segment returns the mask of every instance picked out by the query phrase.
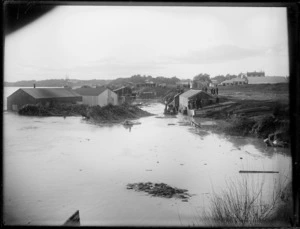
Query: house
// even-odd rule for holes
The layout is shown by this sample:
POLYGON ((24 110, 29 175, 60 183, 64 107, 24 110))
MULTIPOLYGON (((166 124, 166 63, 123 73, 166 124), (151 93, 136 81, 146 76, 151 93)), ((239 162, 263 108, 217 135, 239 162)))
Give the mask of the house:
POLYGON ((266 77, 248 77, 248 84, 271 84, 284 83, 288 83, 288 79, 285 77, 273 76, 275 77, 268 76, 266 77))
POLYGON ((97 106, 97 105, 101 106, 105 106, 109 104, 116 105, 118 105, 118 95, 110 89, 103 86, 104 87, 90 88, 81 88, 75 89, 76 92, 82 96, 82 103, 90 106, 97 106))
POLYGON ((9 96, 8 95, 7 102, 7 110, 10 110, 17 111, 23 106, 27 104, 41 104, 47 106, 54 103, 74 103, 72 104, 78 103, 82 101, 82 96, 72 90, 71 90, 64 88, 20 88, 15 92, 9 96))
POLYGON ((258 72, 254 71, 255 72, 247 72, 246 76, 247 74, 247 77, 265 77, 265 72, 261 71, 262 72, 258 72))
POLYGON ((179 96, 184 92, 181 92, 177 93, 175 96, 174 94, 173 100, 168 104, 172 104, 176 109, 178 112, 179 107, 179 96))
POLYGON ((232 79, 230 80, 226 80, 222 82, 221 81, 221 85, 225 86, 229 85, 233 85, 233 80, 232 79))
POLYGON ((127 86, 122 86, 124 87, 121 87, 117 89, 113 90, 118 96, 118 104, 121 104, 125 102, 131 102, 133 100, 132 91, 131 87, 127 86))
POLYGON ((247 84, 248 82, 247 78, 243 78, 238 77, 228 80, 226 80, 220 83, 219 85, 227 86, 230 85, 240 85, 247 84))
POLYGON ((247 78, 242 78, 236 77, 238 78, 233 78, 232 81, 233 85, 241 85, 249 83, 248 82, 247 78))
POLYGON ((189 108, 189 102, 193 102, 197 100, 197 99, 201 99, 201 106, 203 107, 207 106, 216 102, 216 98, 215 98, 209 94, 201 90, 197 90, 191 89, 179 95, 179 111, 185 114, 185 113, 189 115, 193 116, 195 108, 189 108))
POLYGON ((119 96, 131 96, 132 92, 132 89, 131 88, 127 86, 123 86, 123 87, 118 88, 114 90, 113 91, 119 96))

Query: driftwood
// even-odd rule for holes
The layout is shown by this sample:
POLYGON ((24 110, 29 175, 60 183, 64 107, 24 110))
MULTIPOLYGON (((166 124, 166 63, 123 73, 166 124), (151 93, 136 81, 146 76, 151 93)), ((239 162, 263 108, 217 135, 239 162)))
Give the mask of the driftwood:
POLYGON ((280 173, 277 171, 254 171, 240 170, 239 173, 280 173))

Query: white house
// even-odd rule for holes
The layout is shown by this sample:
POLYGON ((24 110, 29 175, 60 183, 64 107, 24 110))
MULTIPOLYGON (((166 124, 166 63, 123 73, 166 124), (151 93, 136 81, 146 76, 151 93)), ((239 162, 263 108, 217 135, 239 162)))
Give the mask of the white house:
POLYGON ((99 105, 100 106, 104 106, 110 104, 114 105, 118 105, 118 95, 110 89, 105 87, 99 87, 97 88, 79 88, 75 90, 78 94, 82 96, 82 103, 91 106, 95 106, 99 105))

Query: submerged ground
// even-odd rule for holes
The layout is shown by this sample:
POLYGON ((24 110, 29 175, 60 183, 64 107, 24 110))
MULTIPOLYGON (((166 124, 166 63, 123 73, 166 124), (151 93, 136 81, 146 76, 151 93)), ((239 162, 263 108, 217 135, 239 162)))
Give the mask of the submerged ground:
POLYGON ((130 127, 119 124, 94 124, 79 117, 34 117, 22 116, 9 112, 4 112, 4 215, 5 225, 62 225, 68 217, 76 211, 80 210, 81 225, 99 226, 114 225, 183 226, 207 226, 202 217, 202 211, 210 209, 210 199, 214 192, 221 193, 229 179, 237 181, 246 178, 251 183, 264 181, 264 199, 269 199, 276 182, 286 180, 290 175, 291 158, 287 155, 288 149, 279 149, 268 147, 260 140, 253 138, 237 137, 214 133, 190 126, 187 117, 183 116, 161 118, 164 106, 160 104, 153 104, 142 108, 159 116, 140 117, 141 124, 130 127), (165 198, 150 196, 143 192, 137 192, 127 189, 127 184, 141 183, 163 184, 186 190, 191 196, 186 203, 176 198, 165 198), (272 174, 240 174, 239 170, 269 170, 280 172, 272 174))
MULTIPOLYGON (((223 119, 221 117, 226 111, 208 114, 206 118, 199 118, 200 128, 189 125, 193 119, 179 114, 175 116, 163 116, 164 105, 158 103, 145 105, 141 109, 156 115, 139 118, 140 125, 128 126, 120 124, 92 122, 81 117, 45 117, 21 116, 11 112, 4 112, 4 180, 3 201, 4 224, 9 225, 62 225, 70 215, 79 209, 82 226, 212 226, 211 222, 203 217, 203 211, 210 211, 212 198, 217 194, 222 194, 230 181, 238 182, 247 181, 253 191, 263 185, 263 200, 269 202, 275 187, 286 184, 291 178, 291 160, 289 148, 279 148, 267 147, 261 138, 254 137, 250 134, 230 134, 223 127, 233 125, 234 115, 228 112, 229 116, 223 119), (136 184, 144 184, 143 189, 148 190, 147 184, 173 187, 177 190, 187 190, 190 195, 187 202, 179 198, 166 198, 150 195, 146 192, 138 192, 127 188, 130 183, 134 189, 136 184), (242 171, 275 171, 276 173, 256 174, 238 173, 242 171)), ((276 94, 270 86, 268 90, 262 88, 256 93, 249 85, 243 87, 226 87, 218 89, 220 96, 230 96, 236 91, 238 96, 229 98, 237 102, 236 108, 240 106, 256 107, 261 102, 265 105, 269 103, 287 105, 288 92, 286 87, 281 93, 276 94), (256 100, 251 105, 249 98, 256 100), (269 97, 272 101, 262 100, 269 97)), ((281 221, 274 225, 288 226, 289 222, 281 221)), ((168 188, 171 195, 173 189, 168 188)))

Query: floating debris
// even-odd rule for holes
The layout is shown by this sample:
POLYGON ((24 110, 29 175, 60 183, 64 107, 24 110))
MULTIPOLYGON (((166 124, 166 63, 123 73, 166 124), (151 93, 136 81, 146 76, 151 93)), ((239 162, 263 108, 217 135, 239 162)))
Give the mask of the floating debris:
POLYGON ((240 170, 239 173, 279 173, 279 171, 254 171, 240 170))
POLYGON ((127 184, 127 189, 131 189, 137 191, 142 191, 146 192, 151 195, 154 196, 162 197, 167 198, 173 198, 171 197, 178 198, 184 200, 184 202, 187 202, 189 197, 192 196, 186 192, 188 192, 188 190, 182 189, 174 188, 166 184, 162 183, 154 183, 156 184, 149 182, 145 183, 139 182, 141 183, 137 183, 127 184))

